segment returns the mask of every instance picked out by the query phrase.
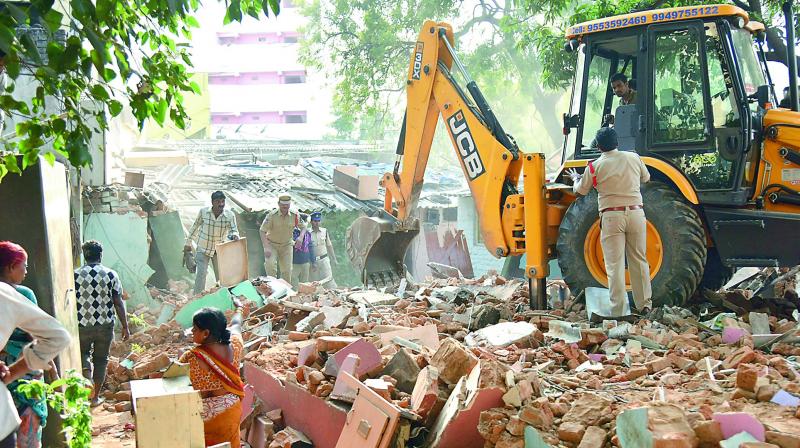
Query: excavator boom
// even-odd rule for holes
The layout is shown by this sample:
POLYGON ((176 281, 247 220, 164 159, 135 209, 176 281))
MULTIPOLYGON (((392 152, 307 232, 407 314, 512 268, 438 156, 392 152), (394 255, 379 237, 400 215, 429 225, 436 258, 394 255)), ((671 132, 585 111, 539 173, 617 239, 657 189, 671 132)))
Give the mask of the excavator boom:
POLYGON ((480 221, 480 229, 486 249, 496 257, 526 254, 526 275, 541 280, 546 279, 548 257, 545 235, 546 225, 544 175, 544 155, 539 153, 523 153, 499 123, 484 97, 455 54, 452 28, 446 23, 426 21, 412 52, 407 79, 407 106, 396 155, 394 171, 384 174, 381 183, 386 192, 383 216, 359 218, 350 228, 348 253, 355 266, 362 271, 365 284, 384 284, 399 281, 403 276, 403 259, 407 247, 419 230, 419 220, 415 216, 437 122, 442 117, 470 189, 480 221), (453 64, 466 80, 466 91, 459 86, 451 72, 453 64), (518 184, 524 178, 525 193, 519 193, 518 184))

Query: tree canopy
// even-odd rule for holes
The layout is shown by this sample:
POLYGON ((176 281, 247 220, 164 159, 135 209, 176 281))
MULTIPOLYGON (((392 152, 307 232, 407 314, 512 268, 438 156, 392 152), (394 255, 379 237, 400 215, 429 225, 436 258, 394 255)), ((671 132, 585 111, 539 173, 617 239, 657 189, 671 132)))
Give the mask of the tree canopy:
MULTIPOLYGON (((191 55, 189 42, 192 30, 199 25, 193 15, 201 5, 198 0, 71 0, 56 4, 54 0, 33 0, 29 2, 4 1, 0 6, 0 67, 5 68, 6 82, 0 93, 0 109, 5 117, 12 117, 16 128, 4 131, 2 139, 4 153, 0 161, 0 178, 9 172, 19 172, 37 160, 42 153, 51 163, 59 153, 75 166, 80 167, 91 164, 90 145, 92 135, 107 128, 109 116, 117 116, 127 102, 141 127, 149 117, 162 125, 168 115, 176 125, 183 128, 187 118, 181 102, 185 92, 198 92, 198 87, 190 81, 191 55), (22 164, 16 161, 21 154, 22 164)), ((245 14, 255 18, 279 14, 279 0, 226 0, 227 7, 224 22, 241 21, 245 14)))
MULTIPOLYGON (((399 128, 408 59, 422 21, 426 18, 450 21, 454 26, 459 54, 493 106, 507 131, 512 131, 523 148, 548 152, 547 148, 559 143, 561 126, 555 104, 566 92, 572 80, 575 53, 563 52, 567 26, 585 21, 647 9, 717 3, 721 1, 675 0, 541 0, 426 0, 353 2, 345 0, 307 0, 303 11, 309 19, 303 42, 304 61, 335 80, 334 112, 338 120, 333 124, 341 137, 382 138, 386 131, 399 128), (530 117, 537 117, 539 129, 534 130, 530 117), (542 129, 552 132, 549 139, 542 139, 542 129)), ((752 17, 766 24, 770 60, 785 60, 785 38, 782 28, 773 26, 780 17, 780 0, 751 0, 747 3, 736 0, 737 5, 748 10, 752 17)))

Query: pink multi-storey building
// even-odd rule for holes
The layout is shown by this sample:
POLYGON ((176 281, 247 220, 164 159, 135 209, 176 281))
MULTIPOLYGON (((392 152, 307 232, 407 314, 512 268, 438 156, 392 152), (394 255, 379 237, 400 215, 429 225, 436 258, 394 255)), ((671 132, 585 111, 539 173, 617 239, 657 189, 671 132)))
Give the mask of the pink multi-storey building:
POLYGON ((223 26, 221 18, 225 13, 219 3, 213 2, 206 7, 200 17, 202 26, 195 33, 194 44, 197 70, 207 73, 210 98, 210 116, 212 128, 212 137, 236 139, 289 139, 316 140, 330 134, 329 125, 332 120, 330 113, 331 87, 320 74, 309 72, 298 58, 300 31, 305 19, 289 0, 283 0, 280 16, 257 21, 247 18, 242 24, 236 23, 223 26))

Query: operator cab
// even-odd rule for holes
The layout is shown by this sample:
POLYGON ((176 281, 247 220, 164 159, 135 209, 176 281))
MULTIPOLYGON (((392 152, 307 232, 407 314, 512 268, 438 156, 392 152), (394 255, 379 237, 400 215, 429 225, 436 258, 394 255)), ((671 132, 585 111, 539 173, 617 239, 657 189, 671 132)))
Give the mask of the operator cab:
POLYGON ((569 112, 564 116, 565 140, 564 154, 576 159, 594 159, 601 155, 593 143, 594 134, 601 126, 614 126, 619 135, 620 149, 664 160, 685 174, 696 190, 700 201, 709 204, 744 205, 751 196, 758 152, 749 150, 756 142, 754 120, 758 120, 756 94, 759 87, 768 84, 754 46, 751 32, 746 29, 747 17, 742 9, 721 5, 710 7, 692 7, 650 11, 573 26, 567 36, 577 41, 577 59, 574 88, 569 112), (636 93, 632 104, 625 104, 612 91, 612 77, 622 73, 636 93))

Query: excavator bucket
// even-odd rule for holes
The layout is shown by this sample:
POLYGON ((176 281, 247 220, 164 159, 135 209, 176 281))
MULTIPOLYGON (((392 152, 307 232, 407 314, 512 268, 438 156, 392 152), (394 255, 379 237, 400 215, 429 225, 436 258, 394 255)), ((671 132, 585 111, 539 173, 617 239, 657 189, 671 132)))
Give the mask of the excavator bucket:
POLYGON ((347 252, 352 263, 361 274, 364 285, 384 286, 397 285, 405 275, 403 260, 407 249, 411 241, 419 232, 419 226, 418 221, 412 229, 400 229, 397 220, 390 218, 360 217, 347 229, 347 252))

